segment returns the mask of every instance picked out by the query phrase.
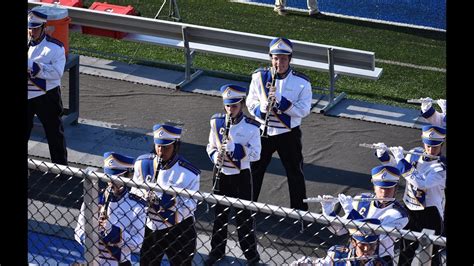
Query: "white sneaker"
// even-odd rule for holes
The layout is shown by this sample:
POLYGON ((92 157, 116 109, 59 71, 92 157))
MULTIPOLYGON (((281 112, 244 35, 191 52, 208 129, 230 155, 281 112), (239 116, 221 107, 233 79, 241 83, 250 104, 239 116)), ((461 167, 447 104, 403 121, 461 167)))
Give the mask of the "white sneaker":
POLYGON ((309 16, 312 17, 318 18, 322 18, 325 16, 318 10, 314 10, 316 11, 309 11, 309 16))
POLYGON ((316 9, 317 10, 310 10, 309 12, 309 16, 315 15, 316 14, 320 12, 320 11, 316 9))
POLYGON ((287 15, 287 11, 284 9, 275 8, 274 11, 278 13, 278 15, 285 16, 287 15))

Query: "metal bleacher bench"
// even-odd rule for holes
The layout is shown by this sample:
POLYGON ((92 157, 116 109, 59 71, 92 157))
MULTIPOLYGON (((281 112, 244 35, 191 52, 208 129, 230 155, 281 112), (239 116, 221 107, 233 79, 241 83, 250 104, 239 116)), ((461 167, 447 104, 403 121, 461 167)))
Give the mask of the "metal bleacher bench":
MULTIPOLYGON (((185 57, 185 78, 175 87, 178 89, 184 86, 201 74, 201 70, 193 71, 193 59, 197 52, 202 52, 253 60, 269 62, 268 44, 274 37, 268 36, 174 22, 136 16, 117 14, 74 7, 64 6, 68 11, 73 24, 119 31, 128 33, 123 39, 128 40, 150 43, 163 46, 184 49, 185 57)), ((319 71, 328 72, 330 77, 330 84, 328 98, 328 103, 321 111, 326 111, 346 96, 343 92, 336 97, 334 97, 335 83, 339 75, 344 75, 375 80, 379 79, 382 73, 382 68, 375 68, 375 56, 373 52, 307 42, 293 40, 293 51, 292 66, 319 71)), ((51 4, 29 2, 29 8, 39 5, 49 5, 51 4)))

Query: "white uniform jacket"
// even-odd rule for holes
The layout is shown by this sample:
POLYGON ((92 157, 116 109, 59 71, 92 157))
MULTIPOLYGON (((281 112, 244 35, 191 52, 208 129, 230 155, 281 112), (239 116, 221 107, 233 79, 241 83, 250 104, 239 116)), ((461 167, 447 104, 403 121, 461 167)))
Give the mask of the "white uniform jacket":
POLYGON ((430 124, 437 126, 446 127, 446 113, 437 112, 434 107, 430 107, 426 112, 421 112, 421 116, 427 120, 430 124))
MULTIPOLYGON (((422 156, 409 154, 396 165, 395 160, 392 155, 386 152, 378 159, 384 164, 396 166, 400 171, 407 183, 404 195, 403 200, 408 209, 413 210, 422 210, 427 207, 436 206, 443 220, 444 215, 445 195, 444 190, 446 186, 446 165, 443 157, 437 160, 432 160, 422 156)), ((418 147, 411 150, 422 154, 425 149, 418 147)))
POLYGON ((43 39, 37 43, 30 40, 28 54, 28 99, 34 98, 45 94, 47 90, 60 86, 66 61, 64 48, 62 43, 58 40, 53 38, 48 35, 44 35, 43 39))
MULTIPOLYGON (((99 265, 118 265, 119 262, 123 262, 127 260, 131 261, 131 252, 139 253, 143 241, 145 228, 146 213, 145 208, 147 203, 134 195, 129 193, 129 188, 126 188, 121 195, 117 196, 110 193, 108 197, 110 197, 106 212, 108 217, 106 229, 100 238, 99 249, 99 265)), ((84 245, 84 228, 85 220, 84 213, 86 204, 82 203, 81 210, 75 230, 75 240, 84 245)), ((105 205, 104 191, 99 196, 99 205, 105 205)))
MULTIPOLYGON (((250 169, 250 162, 256 161, 260 159, 261 145, 259 126, 258 122, 242 115, 236 119, 233 125, 231 122, 228 138, 233 141, 235 145, 235 149, 233 153, 226 156, 224 160, 224 165, 221 170, 222 173, 226 175, 232 175, 240 173, 240 170, 245 169, 250 169)), ((207 152, 209 157, 215 165, 217 161, 217 156, 222 143, 223 134, 225 130, 225 114, 216 114, 211 117, 210 124, 209 142, 207 146, 207 152)))
MULTIPOLYGON (((344 218, 349 219, 375 218, 380 220, 382 226, 393 227, 400 230, 404 228, 408 224, 409 218, 406 210, 398 201, 393 201, 382 208, 379 202, 375 201, 353 201, 353 210, 344 218)), ((379 247, 379 256, 383 257, 388 255, 394 258, 394 242, 397 240, 387 235, 380 235, 379 238, 380 242, 379 247)), ((349 232, 346 229, 336 225, 330 225, 329 229, 333 234, 341 235, 349 232)), ((374 198, 376 195, 369 193, 364 193, 355 197, 364 198, 374 198)), ((325 212, 325 215, 335 216, 335 213, 327 214, 325 212)))
MULTIPOLYGON (((278 107, 273 109, 269 119, 268 135, 272 136, 288 132, 293 128, 299 126, 303 118, 307 116, 310 112, 312 99, 312 89, 308 78, 302 74, 294 70, 290 67, 287 76, 282 79, 277 78, 275 85, 276 89, 276 97, 278 107)), ((268 92, 272 79, 269 69, 258 69, 253 73, 246 102, 247 107, 250 113, 261 123, 263 128, 265 115, 265 111, 260 108, 262 102, 267 102, 268 98, 268 92)))
MULTIPOLYGON (((150 185, 155 184, 163 188, 186 189, 191 193, 199 191, 200 177, 200 170, 194 166, 188 161, 179 155, 175 155, 166 165, 162 165, 156 177, 156 180, 152 180, 155 175, 155 172, 158 166, 158 157, 154 154, 146 154, 137 158, 134 166, 135 170, 133 180, 138 183, 144 182, 150 185)), ((159 230, 171 227, 179 223, 189 217, 193 217, 197 206, 197 201, 193 198, 178 195, 174 196, 170 194, 159 192, 150 192, 155 199, 153 204, 149 203, 146 225, 152 230, 159 230)), ((135 193, 143 198, 149 198, 147 190, 137 189, 135 193)))

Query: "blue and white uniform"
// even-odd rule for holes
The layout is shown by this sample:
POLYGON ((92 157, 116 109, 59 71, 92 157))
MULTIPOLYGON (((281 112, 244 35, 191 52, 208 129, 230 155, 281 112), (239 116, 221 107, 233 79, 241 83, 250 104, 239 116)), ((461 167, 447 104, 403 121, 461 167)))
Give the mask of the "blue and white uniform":
MULTIPOLYGON (((250 169, 250 162, 257 161, 260 157, 261 147, 259 125, 256 121, 242 114, 235 119, 234 119, 230 126, 229 138, 235 143, 235 149, 233 153, 225 157, 223 168, 220 171, 226 175, 232 175, 240 173, 241 170, 246 169, 250 169)), ((216 164, 217 160, 217 156, 222 143, 223 134, 225 126, 225 114, 216 114, 211 117, 210 124, 210 128, 209 141, 207 145, 207 152, 212 162, 216 164)))
POLYGON ((43 95, 48 91, 61 85, 61 79, 63 75, 66 61, 65 54, 65 50, 63 44, 58 40, 48 35, 44 34, 39 41, 30 41, 28 53, 28 99, 30 99, 43 95))
MULTIPOLYGON (((191 191, 199 191, 200 170, 198 169, 180 155, 176 155, 165 165, 161 165, 160 169, 158 169, 158 158, 155 154, 146 154, 138 157, 134 166, 135 170, 133 180, 137 182, 144 182, 151 185, 155 184, 163 188, 187 189, 191 191), (157 169, 159 170, 155 183, 151 181, 157 169)), ((168 194, 160 192, 150 192, 155 194, 155 198, 160 199, 156 201, 157 204, 148 207, 148 214, 146 226, 152 230, 159 230, 174 226, 185 219, 193 216, 197 206, 196 200, 178 195, 174 197, 168 194)), ((133 192, 143 198, 147 198, 149 192, 140 188, 133 192)))
MULTIPOLYGON (((397 161, 392 154, 386 151, 378 157, 382 164, 396 166, 400 169, 401 174, 405 179, 407 183, 403 199, 404 203, 408 209, 415 211, 423 210, 426 208, 434 206, 438 211, 441 218, 443 220, 445 203, 445 194, 444 190, 446 186, 446 166, 445 159, 442 155, 439 159, 433 159, 423 156, 408 154, 402 159, 397 161)), ((422 139, 425 144, 435 146, 439 145, 443 142, 445 135, 445 129, 437 126, 424 126, 422 130, 422 139)), ((413 152, 423 153, 425 148, 417 147, 409 150, 413 152)))
MULTIPOLYGON (((266 133, 269 137, 261 137, 261 143, 262 147, 260 159, 251 164, 253 179, 253 200, 258 201, 265 173, 275 151, 279 154, 287 175, 290 197, 290 207, 304 211, 308 210, 308 205, 302 200, 306 198, 306 189, 303 168, 302 141, 302 133, 300 127, 303 118, 310 114, 312 98, 312 88, 309 80, 305 75, 293 70, 289 64, 286 73, 275 74, 274 86, 275 105, 268 115, 267 126, 265 128, 265 119, 267 115, 269 90, 272 86, 272 75, 270 69, 259 69, 253 73, 246 104, 249 112, 261 125, 262 133, 266 133)), ((291 58, 293 45, 291 41, 285 38, 274 38, 269 45, 269 53, 272 57, 291 58)))
MULTIPOLYGON (((396 165, 405 179, 406 185, 403 201, 408 210, 409 222, 404 229, 420 232, 424 229, 430 229, 434 230, 436 235, 441 235, 443 228, 446 180, 446 165, 442 156, 438 159, 431 159, 424 156, 409 154, 404 156, 402 147, 390 147, 391 153, 378 151, 376 152, 377 156, 382 163, 388 165, 396 165)), ((432 147, 441 145, 444 141, 446 132, 445 128, 437 126, 430 125, 422 127, 422 140, 424 144, 432 147)), ((415 251, 419 244, 402 238, 400 257, 399 261, 400 265, 410 265, 415 255, 415 251)), ((411 150, 420 153, 424 153, 424 148, 419 147, 411 150)), ((432 261, 433 265, 437 265, 439 256, 435 255, 432 261)), ((433 254, 437 253, 438 247, 434 245, 433 254)))
MULTIPOLYGON (((379 240, 379 235, 369 232, 371 231, 351 229, 351 242, 347 245, 336 245, 329 248, 326 257, 322 258, 313 258, 305 256, 290 264, 292 266, 302 265, 331 266, 356 266, 360 265, 371 266, 384 266, 390 264, 378 255, 375 255, 378 253, 377 249, 381 248, 381 243, 379 240), (362 249, 358 250, 363 254, 367 254, 368 257, 363 258, 362 256, 357 256, 356 247, 353 246, 353 240, 357 244, 361 243, 366 244, 375 245, 375 250, 369 252, 362 249), (365 263, 361 263, 363 259, 365 263), (370 256, 369 254, 375 254, 370 256)), ((381 223, 379 219, 373 218, 358 218, 357 221, 369 224, 375 224, 380 225, 381 223)))
MULTIPOLYGON (((270 115, 268 131, 268 135, 272 136, 288 132, 293 128, 301 125, 302 118, 306 117, 310 113, 312 97, 312 88, 309 80, 305 75, 294 70, 290 67, 284 78, 280 78, 277 76, 275 84, 276 90, 276 99, 279 104, 278 108, 275 108, 270 115)), ((246 104, 250 113, 262 124, 261 129, 263 129, 265 114, 260 108, 261 102, 267 102, 268 96, 268 89, 272 81, 270 69, 266 68, 260 68, 253 73, 246 104)))
POLYGON ((35 114, 43 125, 49 148, 52 163, 64 165, 68 165, 66 142, 64 134, 64 129, 62 121, 63 107, 61 96, 60 87, 66 61, 64 48, 61 42, 45 34, 44 29, 47 19, 47 15, 33 10, 28 13, 28 22, 29 34, 34 38, 28 42, 28 60, 27 64, 28 86, 27 127, 26 141, 28 141, 33 127, 33 121, 35 114))
MULTIPOLYGON (((104 229, 99 232, 99 265, 119 265, 123 263, 131 261, 131 253, 139 253, 143 240, 145 228, 146 210, 146 201, 131 193, 129 187, 123 187, 119 194, 115 195, 110 187, 99 192, 98 205, 102 207, 107 218, 104 229)), ((134 159, 130 157, 121 155, 113 152, 106 152, 104 155, 104 173, 111 175, 116 175, 125 174, 132 170, 134 159)), ((84 231, 85 219, 85 205, 83 202, 75 231, 75 237, 76 241, 84 245, 85 237, 84 231)))
MULTIPOLYGON (((260 157, 261 148, 259 123, 252 119, 246 117, 242 112, 243 104, 247 89, 236 85, 228 84, 221 86, 223 104, 230 110, 240 110, 231 112, 226 118, 225 114, 214 114, 210 121, 210 130, 207 151, 209 157, 214 164, 218 164, 217 159, 220 151, 225 151, 224 164, 217 174, 218 166, 213 169, 213 193, 220 195, 247 200, 252 200, 252 183, 250 162, 257 161, 260 157), (237 109, 232 109, 232 105, 238 105, 237 109), (226 131, 228 135, 224 137, 226 131), (228 131, 225 130, 228 125, 228 131)), ((236 211, 235 219, 238 233, 239 243, 243 253, 249 263, 255 263, 259 261, 260 257, 257 250, 257 241, 255 235, 254 220, 250 211, 241 209, 236 211)), ((216 203, 210 254, 204 265, 211 265, 224 256, 226 247, 230 207, 216 203)))
POLYGON ((200 179, 200 170, 194 166, 188 161, 179 155, 178 151, 182 129, 168 124, 156 124, 153 128, 154 141, 156 154, 146 154, 138 157, 134 167, 135 173, 133 180, 138 183, 144 183, 150 186, 157 186, 163 189, 173 189, 177 190, 186 189, 191 195, 182 195, 166 192, 158 192, 148 189, 137 189, 136 193, 141 197, 148 200, 148 216, 146 222, 145 237, 140 254, 140 265, 160 265, 165 254, 171 265, 192 265, 193 258, 196 253, 197 235, 194 225, 195 221, 194 214, 198 202, 190 196, 199 191, 200 179), (163 157, 167 161, 162 161, 163 157))
MULTIPOLYGON (((382 226, 394 227, 400 230, 406 226, 408 222, 408 215, 405 208, 396 200, 385 204, 385 206, 381 206, 380 202, 376 201, 353 201, 353 211, 343 218, 350 219, 375 218, 380 220, 382 226)), ((397 240, 387 235, 380 235, 379 257, 389 256, 394 259, 394 242, 397 240)), ((348 233, 347 229, 334 225, 327 228, 333 233, 337 235, 342 235, 348 233)), ((362 193, 354 198, 374 198, 376 194, 368 193, 362 193)), ((331 215, 335 217, 335 214, 331 215)))
MULTIPOLYGON (((121 194, 117 196, 113 195, 110 191, 102 191, 99 195, 99 205, 105 205, 105 194, 109 194, 109 201, 107 210, 106 210, 108 218, 106 230, 100 234, 99 251, 99 265, 119 265, 119 262, 131 261, 131 253, 139 253, 143 239, 145 227, 146 211, 145 213, 146 202, 134 195, 129 193, 129 188, 125 188, 121 194)), ((84 215, 85 207, 84 202, 81 207, 81 211, 75 231, 75 240, 84 245, 84 229, 85 219, 84 215)))
MULTIPOLYGON (((417 155, 407 154, 405 158, 398 165, 402 171, 402 175, 405 179, 407 183, 403 200, 407 208, 411 210, 422 210, 427 207, 435 206, 442 218, 444 214, 445 198, 444 190, 446 185, 446 166, 443 157, 439 159, 429 159, 429 158, 417 155)), ((397 165, 394 158, 388 152, 379 158, 382 163, 390 165, 397 165)), ((417 147, 409 151, 413 151, 423 153, 424 149, 421 147, 417 147)))
MULTIPOLYGON (((400 203, 395 200, 389 202, 371 201, 352 201, 351 206, 346 207, 345 205, 351 202, 342 202, 347 197, 339 195, 339 200, 344 210, 345 214, 344 218, 349 219, 364 219, 368 218, 380 220, 381 226, 393 227, 400 230, 404 228, 409 222, 408 214, 406 210, 400 203)), ((394 187, 398 184, 400 173, 397 168, 390 166, 376 166, 371 171, 373 185, 382 188, 390 188, 394 187)), ((380 235, 379 256, 387 261, 394 259, 394 243, 397 239, 386 235, 380 235)), ((336 216, 333 203, 322 203, 323 207, 323 214, 330 216, 336 216), (325 205, 330 206, 325 209, 325 205)), ((328 229, 336 235, 340 235, 348 233, 346 229, 336 225, 331 225, 328 229)), ((372 193, 362 193, 354 198, 374 198, 377 196, 372 193)))

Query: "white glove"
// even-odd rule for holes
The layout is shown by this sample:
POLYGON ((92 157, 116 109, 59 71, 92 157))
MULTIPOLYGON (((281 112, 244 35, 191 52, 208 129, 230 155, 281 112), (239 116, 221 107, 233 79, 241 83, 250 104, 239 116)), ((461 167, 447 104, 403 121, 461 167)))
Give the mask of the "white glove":
POLYGON ((223 146, 224 150, 231 153, 234 152, 235 148, 235 145, 233 141, 229 139, 228 141, 227 139, 227 142, 223 144, 223 146))
POLYGON ((377 157, 382 157, 382 156, 388 149, 388 148, 384 143, 380 142, 380 143, 373 144, 377 147, 376 153, 377 157))
POLYGON ((422 98, 421 101, 421 110, 423 113, 428 111, 431 108, 433 100, 431 98, 427 97, 426 98, 422 98))
POLYGON ((323 197, 319 196, 318 195, 318 199, 320 199, 323 201, 320 202, 322 207, 323 214, 329 216, 334 210, 335 204, 338 202, 331 196, 327 195, 323 195, 323 197), (332 198, 333 200, 322 200, 324 199, 330 199, 332 198))
POLYGON ((345 213, 345 215, 348 215, 353 209, 352 201, 353 203, 353 201, 351 196, 347 196, 343 194, 339 194, 338 197, 340 203, 345 213))
POLYGON ((291 266, 298 265, 312 265, 313 261, 311 257, 305 256, 302 257, 296 261, 295 261, 290 264, 291 266))
POLYGON ((447 101, 444 99, 439 99, 438 101, 437 99, 437 104, 438 104, 442 111, 442 113, 446 114, 446 109, 447 101))
POLYGON ((262 101, 264 102, 260 102, 260 112, 265 113, 267 112, 268 106, 268 101, 262 101))
POLYGON ((403 151, 404 151, 403 147, 399 146, 397 147, 391 147, 389 148, 395 159, 397 163, 401 160, 405 158, 404 157, 403 151))
POLYGON ((212 162, 215 164, 217 164, 219 157, 218 159, 219 151, 216 151, 212 156, 212 162))

